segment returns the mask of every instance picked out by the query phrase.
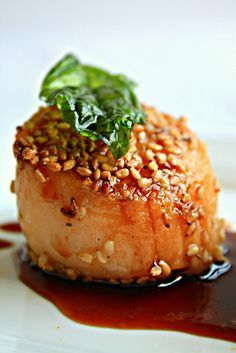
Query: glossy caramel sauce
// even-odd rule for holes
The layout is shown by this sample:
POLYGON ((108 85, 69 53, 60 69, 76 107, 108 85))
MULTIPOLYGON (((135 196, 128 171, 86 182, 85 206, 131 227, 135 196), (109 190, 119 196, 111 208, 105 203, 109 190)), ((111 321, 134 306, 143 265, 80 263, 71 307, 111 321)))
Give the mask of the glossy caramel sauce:
POLYGON ((74 321, 84 324, 102 327, 129 329, 159 329, 172 330, 236 342, 236 234, 229 233, 226 242, 229 249, 228 257, 232 267, 228 264, 214 265, 205 276, 197 277, 176 276, 172 285, 165 283, 146 286, 113 286, 102 283, 84 283, 80 281, 72 281, 46 274, 37 268, 30 266, 29 262, 22 258, 18 260, 17 264, 20 280, 40 295, 54 303, 62 313, 74 321), (223 272, 227 272, 223 275, 219 276, 223 272))

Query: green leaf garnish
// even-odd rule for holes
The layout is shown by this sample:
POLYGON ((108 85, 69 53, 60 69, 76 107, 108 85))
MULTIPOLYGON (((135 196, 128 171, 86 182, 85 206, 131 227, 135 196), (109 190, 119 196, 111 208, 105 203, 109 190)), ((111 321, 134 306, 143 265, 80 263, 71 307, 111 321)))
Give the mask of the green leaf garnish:
POLYGON ((144 124, 144 113, 141 108, 140 104, 133 90, 135 86, 134 82, 122 75, 113 75, 102 69, 95 67, 81 64, 75 56, 68 54, 52 68, 46 76, 41 86, 40 98, 50 105, 56 105, 61 112, 63 120, 70 124, 73 130, 90 139, 95 140, 101 139, 107 144, 114 158, 119 158, 125 155, 129 148, 129 143, 132 129, 135 123, 144 124))

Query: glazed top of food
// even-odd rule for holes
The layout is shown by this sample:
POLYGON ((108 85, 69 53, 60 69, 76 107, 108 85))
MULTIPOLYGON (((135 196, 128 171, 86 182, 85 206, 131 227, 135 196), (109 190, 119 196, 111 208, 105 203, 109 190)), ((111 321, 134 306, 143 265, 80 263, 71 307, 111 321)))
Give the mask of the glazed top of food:
MULTIPOLYGON (((57 173, 74 170, 84 185, 111 198, 120 199, 137 200, 141 198, 144 201, 151 197, 157 198, 160 203, 173 202, 173 212, 178 212, 190 214, 195 218, 204 213, 203 208, 195 207, 193 195, 188 191, 190 187, 195 189, 195 200, 200 200, 203 195, 203 189, 200 183, 190 183, 191 173, 188 169, 188 162, 184 157, 187 151, 196 150, 200 143, 194 134, 187 128, 184 116, 177 120, 166 114, 159 113, 151 108, 143 107, 147 115, 146 124, 134 126, 128 152, 125 156, 115 160, 106 144, 100 140, 93 141, 73 131, 68 123, 62 121, 60 111, 55 107, 40 108, 41 109, 21 127, 17 128, 16 140, 14 146, 14 152, 18 160, 29 161, 35 168, 35 173, 43 184, 47 182, 47 170, 57 173)), ((216 193, 219 187, 216 185, 216 193)))

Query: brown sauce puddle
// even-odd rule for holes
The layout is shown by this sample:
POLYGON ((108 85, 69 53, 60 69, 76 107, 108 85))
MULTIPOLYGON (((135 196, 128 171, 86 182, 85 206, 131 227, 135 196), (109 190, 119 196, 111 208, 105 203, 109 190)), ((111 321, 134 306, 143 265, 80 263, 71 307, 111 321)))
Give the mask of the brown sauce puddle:
POLYGON ((79 281, 71 281, 49 275, 44 273, 35 267, 31 267, 27 261, 19 260, 17 264, 21 281, 40 295, 54 303, 62 313, 74 321, 84 324, 102 327, 129 329, 159 329, 172 330, 236 342, 236 234, 228 233, 227 238, 227 245, 230 249, 228 256, 229 260, 233 266, 228 272, 214 281, 192 278, 184 278, 168 288, 159 288, 155 285, 139 287, 125 287, 94 283, 87 284, 79 281))

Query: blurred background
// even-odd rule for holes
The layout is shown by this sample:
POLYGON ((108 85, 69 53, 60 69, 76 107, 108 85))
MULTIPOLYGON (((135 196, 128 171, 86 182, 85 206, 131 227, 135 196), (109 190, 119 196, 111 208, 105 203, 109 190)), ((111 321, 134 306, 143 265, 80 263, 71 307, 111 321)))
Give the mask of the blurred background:
MULTIPOLYGON (((0 195, 4 195, 5 205, 0 204, 0 218, 9 218, 15 208, 15 200, 8 192, 9 181, 14 178, 14 162, 11 151, 11 146, 16 125, 22 124, 39 106, 38 94, 41 81, 49 67, 66 52, 73 52, 79 56, 83 62, 105 67, 113 72, 125 73, 139 84, 138 92, 142 100, 176 116, 184 115, 188 117, 190 126, 207 142, 216 172, 225 186, 224 199, 234 200, 229 188, 236 183, 235 175, 236 131, 236 0, 145 0, 121 0, 117 1, 107 0, 42 0, 38 1, 22 0, 0 0, 0 99, 1 103, 0 156, 1 175, 0 195)), ((231 213, 233 219, 232 207, 226 211, 231 213)))

